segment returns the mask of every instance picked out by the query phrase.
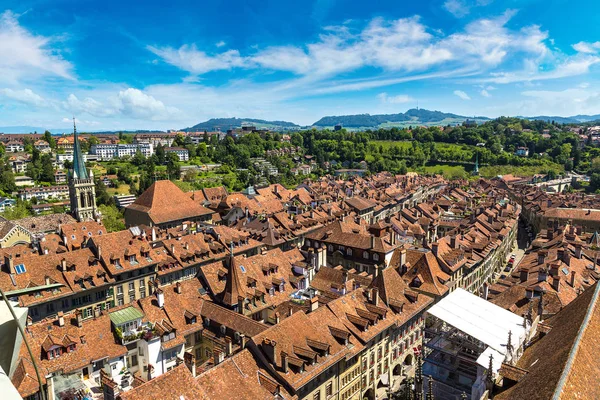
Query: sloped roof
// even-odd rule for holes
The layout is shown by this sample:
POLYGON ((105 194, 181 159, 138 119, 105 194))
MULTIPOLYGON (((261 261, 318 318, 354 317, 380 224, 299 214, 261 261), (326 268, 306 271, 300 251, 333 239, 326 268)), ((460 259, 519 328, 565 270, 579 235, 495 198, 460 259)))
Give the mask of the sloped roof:
POLYGON ((155 224, 159 224, 171 221, 183 220, 212 213, 212 211, 198 204, 182 191, 172 182, 168 180, 161 180, 155 182, 132 204, 126 208, 146 213, 155 224))

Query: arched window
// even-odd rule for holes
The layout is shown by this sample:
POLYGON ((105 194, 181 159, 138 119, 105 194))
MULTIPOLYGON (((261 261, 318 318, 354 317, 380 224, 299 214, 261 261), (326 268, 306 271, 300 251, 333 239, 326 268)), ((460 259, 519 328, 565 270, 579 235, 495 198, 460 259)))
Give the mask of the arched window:
POLYGON ((85 206, 86 208, 86 202, 85 193, 81 192, 83 193, 80 193, 80 207, 84 208, 85 206))
POLYGON ((366 251, 364 251, 363 254, 363 258, 365 259, 369 259, 369 253, 366 251))
POLYGON ((374 261, 378 261, 379 259, 379 255, 376 253, 373 254, 373 259, 374 261))
POLYGON ((348 256, 352 256, 352 249, 350 248, 349 247, 346 251, 346 253, 348 256))
POLYGON ((310 239, 309 241, 308 238, 305 242, 305 245, 308 247, 312 246, 311 245, 310 239))
POLYGON ((335 251, 334 250, 333 246, 330 244, 328 247, 328 251, 331 252, 335 251))

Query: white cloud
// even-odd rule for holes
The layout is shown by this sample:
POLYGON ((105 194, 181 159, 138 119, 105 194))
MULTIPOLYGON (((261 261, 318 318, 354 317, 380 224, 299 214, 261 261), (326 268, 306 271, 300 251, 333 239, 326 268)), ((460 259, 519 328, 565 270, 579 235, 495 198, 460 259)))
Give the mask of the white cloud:
POLYGON ((215 46, 219 48, 225 46, 226 44, 226 42, 222 40, 220 41, 216 43, 215 42, 215 46))
POLYGON ((6 11, 0 15, 0 60, 0 81, 4 82, 17 83, 23 79, 38 79, 42 77, 58 77, 68 79, 73 79, 71 63, 63 59, 51 46, 52 38, 34 35, 20 26, 16 15, 10 11, 6 11))
POLYGON ((471 99, 468 94, 463 91, 459 90, 456 90, 452 93, 455 95, 464 100, 471 100, 471 99))
POLYGON ((491 94, 486 90, 484 89, 480 91, 480 93, 483 97, 487 97, 487 98, 491 97, 491 94))
POLYGON ((571 46, 575 49, 575 50, 581 53, 595 54, 599 52, 600 50, 600 41, 593 42, 593 43, 581 41, 571 46))
POLYGON ((456 17, 461 18, 465 16, 470 12, 470 8, 465 1, 459 0, 446 0, 443 5, 445 9, 456 17))
POLYGON ((119 116, 140 119, 157 121, 170 119, 177 120, 181 115, 181 111, 175 107, 166 106, 163 102, 148 94, 138 89, 128 88, 119 91, 117 95, 111 94, 107 95, 103 101, 99 101, 91 97, 87 97, 80 99, 74 94, 70 94, 66 101, 62 102, 62 108, 76 115, 84 113, 96 117, 106 117, 119 116))
POLYGON ((236 67, 244 67, 245 61, 237 50, 230 50, 211 56, 197 49, 196 45, 184 45, 177 49, 168 47, 162 48, 147 45, 147 49, 168 63, 193 74, 202 74, 216 70, 227 70, 236 67))
POLYGON ((129 88, 118 93, 118 109, 125 115, 140 119, 146 118, 154 120, 172 119, 177 117, 180 112, 181 111, 174 107, 168 107, 161 101, 137 89, 129 88))
POLYGON ((386 72, 403 72, 408 73, 440 67, 451 69, 466 67, 483 69, 497 66, 513 54, 522 53, 536 59, 544 57, 550 52, 544 43, 549 35, 537 26, 530 26, 514 31, 505 26, 516 12, 511 10, 497 17, 480 19, 467 24, 464 30, 447 36, 435 31, 423 24, 418 16, 393 20, 374 18, 362 29, 356 30, 352 24, 326 27, 317 41, 302 46, 284 45, 256 49, 253 54, 242 55, 237 49, 210 55, 193 45, 184 45, 179 48, 148 46, 148 49, 168 63, 196 75, 216 70, 227 70, 236 67, 251 69, 262 68, 289 72, 302 76, 309 76, 318 80, 367 67, 374 67, 386 72))
POLYGON ((32 89, 15 90, 8 88, 3 88, 5 89, 0 89, 0 93, 8 98, 12 99, 24 104, 36 106, 40 107, 48 105, 47 104, 46 100, 36 93, 31 90, 32 89))
POLYGON ((529 60, 525 60, 525 66, 522 70, 508 72, 490 73, 491 77, 479 79, 482 82, 487 82, 501 84, 557 79, 587 74, 593 65, 600 63, 600 57, 580 54, 572 57, 567 57, 553 65, 547 69, 543 69, 541 65, 536 62, 529 60))
POLYGON ((390 96, 385 92, 384 92, 377 95, 377 98, 383 103, 395 104, 399 104, 406 103, 414 101, 414 99, 408 95, 402 95, 390 96))
POLYGON ((472 8, 476 7, 485 6, 491 3, 494 0, 446 0, 443 5, 445 9, 457 18, 461 18, 469 14, 472 8))

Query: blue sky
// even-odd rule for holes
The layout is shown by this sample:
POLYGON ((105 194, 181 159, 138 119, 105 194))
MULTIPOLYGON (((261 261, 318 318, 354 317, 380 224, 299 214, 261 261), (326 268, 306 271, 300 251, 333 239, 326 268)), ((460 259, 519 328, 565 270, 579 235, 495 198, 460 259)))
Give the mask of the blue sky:
POLYGON ((467 115, 567 115, 600 113, 600 28, 595 17, 600 13, 600 3, 590 0, 514 0, 350 1, 332 0, 300 1, 118 1, 2 0, 0 8, 0 126, 23 125, 53 128, 69 127, 69 118, 75 114, 81 130, 124 129, 179 129, 213 117, 248 117, 286 120, 309 125, 325 115, 402 112, 416 106, 467 115))

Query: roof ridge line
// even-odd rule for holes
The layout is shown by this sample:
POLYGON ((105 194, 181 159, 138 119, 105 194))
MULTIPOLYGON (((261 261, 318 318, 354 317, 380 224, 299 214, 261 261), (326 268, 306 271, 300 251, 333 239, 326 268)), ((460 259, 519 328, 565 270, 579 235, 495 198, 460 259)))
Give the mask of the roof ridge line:
POLYGON ((568 360, 562 373, 558 384, 553 395, 553 400, 559 400, 562 391, 564 387, 572 367, 578 351, 578 346, 589 323, 593 315, 593 311, 600 296, 600 285, 596 284, 592 300, 589 305, 583 322, 579 329, 576 339, 571 348, 568 360))

